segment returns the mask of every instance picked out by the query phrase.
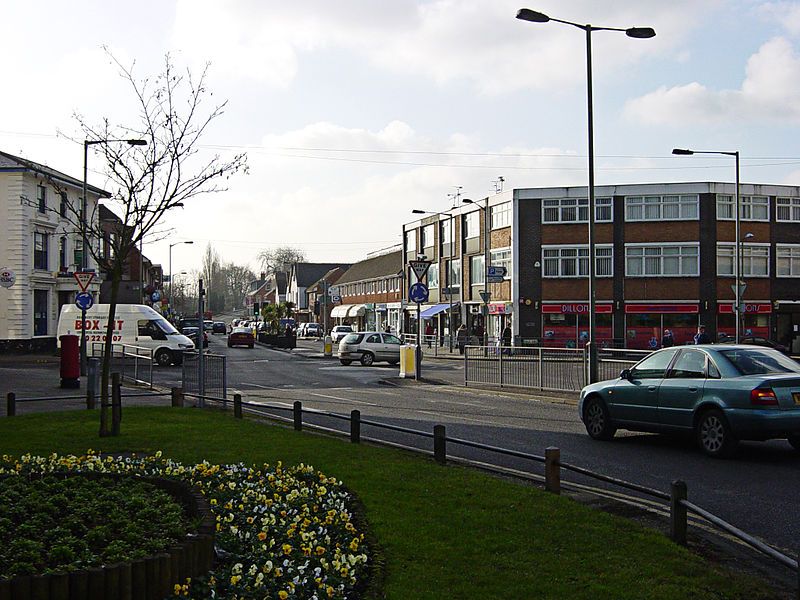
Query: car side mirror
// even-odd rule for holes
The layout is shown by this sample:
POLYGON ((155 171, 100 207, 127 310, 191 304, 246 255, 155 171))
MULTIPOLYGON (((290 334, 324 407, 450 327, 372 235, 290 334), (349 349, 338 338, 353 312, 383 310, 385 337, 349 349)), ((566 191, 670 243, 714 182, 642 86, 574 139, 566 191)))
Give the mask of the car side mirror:
POLYGON ((623 369, 620 373, 620 378, 626 380, 631 380, 632 378, 632 373, 630 369, 623 369))

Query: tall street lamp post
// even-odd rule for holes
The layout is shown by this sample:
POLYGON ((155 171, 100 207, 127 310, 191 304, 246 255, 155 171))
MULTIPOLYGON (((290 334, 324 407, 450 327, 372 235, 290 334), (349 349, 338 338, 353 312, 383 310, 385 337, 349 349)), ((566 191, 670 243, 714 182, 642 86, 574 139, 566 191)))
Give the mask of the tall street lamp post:
POLYGON ((172 248, 177 245, 184 244, 193 244, 193 241, 189 241, 177 242, 169 244, 169 272, 170 276, 169 297, 169 302, 170 312, 172 312, 173 300, 173 283, 172 262, 171 258, 172 248))
POLYGON ((671 154, 678 155, 711 154, 718 155, 733 156, 735 160, 735 199, 734 203, 735 217, 735 229, 734 288, 735 303, 734 307, 735 323, 735 343, 739 343, 743 320, 742 301, 744 284, 743 279, 742 246, 740 232, 740 219, 741 215, 740 196, 740 151, 701 151, 686 149, 674 148, 671 154))
POLYGON ((594 226, 595 216, 594 161, 593 117, 591 33, 595 31, 617 31, 624 32, 628 37, 640 39, 653 38, 656 34, 653 28, 645 27, 618 28, 612 27, 596 27, 589 24, 581 24, 550 17, 542 13, 525 8, 518 10, 516 15, 517 19, 538 23, 544 23, 552 21, 569 25, 585 31, 586 47, 587 90, 588 158, 588 239, 589 263, 588 267, 589 325, 588 330, 589 338, 587 346, 589 351, 588 372, 589 383, 597 381, 597 350, 595 336, 595 285, 594 226))
MULTIPOLYGON (((96 140, 84 140, 84 156, 82 200, 80 220, 81 224, 82 249, 81 258, 81 270, 85 272, 88 267, 87 217, 88 173, 88 148, 92 145, 116 142, 124 142, 131 146, 142 146, 147 145, 148 141, 141 139, 100 139, 96 140)), ((87 354, 86 349, 85 326, 86 311, 82 308, 81 313, 82 318, 81 327, 80 354, 80 372, 82 376, 86 375, 87 354)))
MULTIPOLYGON (((448 217, 449 225, 450 248, 449 249, 449 260, 453 261, 454 251, 453 228, 453 215, 449 213, 444 212, 426 211, 418 209, 413 209, 412 214, 424 214, 439 215, 448 217)), ((449 350, 452 354, 453 348, 453 327, 452 312, 453 308, 452 295, 452 289, 448 286, 448 293, 449 307, 448 312, 448 328, 449 350)), ((448 276, 444 281, 449 281, 449 273, 445 272, 448 276)), ((440 282, 440 289, 442 287, 440 282)))
POLYGON ((490 292, 489 283, 490 251, 490 221, 489 198, 485 198, 485 205, 482 207, 472 200, 466 198, 461 201, 466 204, 474 204, 484 212, 484 241, 483 245, 484 253, 484 295, 482 296, 483 304, 482 310, 483 318, 483 334, 482 345, 488 348, 488 304, 491 296, 490 292))

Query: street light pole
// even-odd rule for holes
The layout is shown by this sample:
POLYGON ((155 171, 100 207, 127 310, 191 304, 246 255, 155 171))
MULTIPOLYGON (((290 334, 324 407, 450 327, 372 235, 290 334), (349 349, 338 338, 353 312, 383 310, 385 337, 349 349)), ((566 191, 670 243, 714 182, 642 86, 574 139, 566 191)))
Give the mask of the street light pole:
POLYGON ((595 312, 595 264, 594 247, 595 195, 593 120, 592 63, 591 34, 595 31, 618 31, 623 32, 629 37, 641 39, 653 38, 656 34, 652 28, 646 27, 617 28, 613 27, 596 27, 589 24, 582 24, 550 17, 542 13, 524 8, 518 11, 516 15, 517 19, 538 23, 545 23, 552 21, 573 26, 584 31, 586 40, 587 95, 588 155, 588 249, 589 253, 588 268, 589 324, 588 333, 589 337, 587 346, 588 352, 588 379, 590 383, 597 381, 598 376, 597 353, 595 334, 596 317, 595 312))
POLYGON ((671 154, 685 156, 697 154, 708 154, 733 156, 735 160, 735 198, 734 202, 735 220, 734 285, 734 305, 733 309, 735 318, 735 343, 740 343, 740 332, 743 328, 743 313, 742 309, 743 287, 743 266, 742 249, 740 229, 741 211, 740 184, 740 151, 701 151, 686 149, 674 148, 671 154))
POLYGON ((193 241, 189 241, 177 242, 169 244, 169 272, 170 276, 169 297, 169 302, 170 312, 172 312, 173 300, 173 282, 172 263, 171 256, 172 252, 172 248, 177 245, 184 244, 193 244, 193 241))

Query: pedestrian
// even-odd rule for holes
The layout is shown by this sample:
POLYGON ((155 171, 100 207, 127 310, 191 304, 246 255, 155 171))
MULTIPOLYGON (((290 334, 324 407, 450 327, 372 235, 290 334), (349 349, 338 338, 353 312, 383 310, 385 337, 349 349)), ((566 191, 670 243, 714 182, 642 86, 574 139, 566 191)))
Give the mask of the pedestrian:
POLYGON ((385 325, 384 332, 387 333, 391 333, 391 327, 388 323, 385 325))
POLYGON ((464 354, 465 345, 466 345, 467 332, 465 324, 462 323, 460 327, 458 328, 456 338, 457 344, 460 354, 464 354))
POLYGON ((432 341, 435 331, 432 323, 428 320, 425 330, 425 335, 427 342, 428 348, 431 348, 432 341))
POLYGON ((707 333, 706 334, 705 326, 701 324, 698 326, 698 330, 693 339, 695 345, 704 344, 709 344, 711 340, 707 333))
POLYGON ((674 346, 674 339, 671 330, 665 329, 662 337, 661 344, 662 348, 666 348, 674 346))
POLYGON ((512 332, 509 324, 507 323, 502 331, 501 335, 503 348, 502 352, 505 354, 510 354, 510 348, 511 344, 512 332))

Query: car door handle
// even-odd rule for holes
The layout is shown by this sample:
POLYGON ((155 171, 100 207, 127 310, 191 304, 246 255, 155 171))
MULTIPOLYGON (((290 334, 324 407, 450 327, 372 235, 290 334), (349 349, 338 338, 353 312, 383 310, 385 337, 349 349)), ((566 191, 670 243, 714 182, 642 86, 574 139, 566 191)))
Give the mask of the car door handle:
POLYGON ((654 392, 657 389, 656 386, 648 386, 648 391, 654 392))
POLYGON ((696 387, 690 387, 689 386, 688 391, 693 393, 698 391, 698 388, 696 387))

